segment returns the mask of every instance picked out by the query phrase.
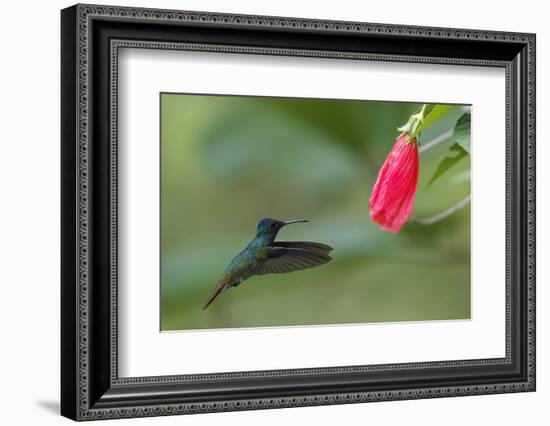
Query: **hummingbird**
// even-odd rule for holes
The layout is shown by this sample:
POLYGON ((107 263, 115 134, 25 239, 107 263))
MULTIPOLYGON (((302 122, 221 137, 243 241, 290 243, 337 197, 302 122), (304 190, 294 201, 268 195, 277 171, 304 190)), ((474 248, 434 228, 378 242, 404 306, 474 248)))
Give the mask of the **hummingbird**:
POLYGON ((225 270, 207 301, 203 306, 202 310, 206 309, 220 293, 232 287, 236 287, 244 281, 254 275, 263 275, 273 273, 285 273, 319 266, 329 262, 332 259, 328 253, 334 249, 328 245, 314 242, 274 241, 279 231, 285 226, 291 224, 308 222, 308 220, 294 220, 282 221, 265 217, 258 223, 255 235, 246 248, 234 257, 225 270))

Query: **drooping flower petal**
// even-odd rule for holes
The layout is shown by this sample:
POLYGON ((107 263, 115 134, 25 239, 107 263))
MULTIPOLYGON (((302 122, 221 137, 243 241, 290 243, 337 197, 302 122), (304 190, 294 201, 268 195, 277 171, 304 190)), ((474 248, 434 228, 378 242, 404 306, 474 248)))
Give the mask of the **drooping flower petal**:
POLYGON ((373 221, 380 224, 382 230, 388 230, 396 234, 410 218, 413 210, 418 178, 418 150, 416 140, 407 141, 408 133, 402 133, 397 139, 380 170, 369 201, 370 216, 373 221))

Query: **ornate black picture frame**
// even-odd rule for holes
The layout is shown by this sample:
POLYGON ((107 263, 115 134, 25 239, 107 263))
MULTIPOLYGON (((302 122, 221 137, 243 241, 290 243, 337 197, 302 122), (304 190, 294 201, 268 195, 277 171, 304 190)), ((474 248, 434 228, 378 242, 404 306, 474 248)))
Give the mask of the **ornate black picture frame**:
POLYGON ((83 420, 255 409, 529 391, 535 391, 535 35, 528 34, 284 18, 83 5, 76 5, 61 11, 62 96, 62 270, 61 301, 62 337, 61 414, 75 420, 83 420), (124 378, 118 377, 117 274, 117 57, 119 47, 190 50, 364 60, 502 67, 506 72, 506 159, 506 354, 505 358, 419 363, 353 366, 198 375, 124 378))

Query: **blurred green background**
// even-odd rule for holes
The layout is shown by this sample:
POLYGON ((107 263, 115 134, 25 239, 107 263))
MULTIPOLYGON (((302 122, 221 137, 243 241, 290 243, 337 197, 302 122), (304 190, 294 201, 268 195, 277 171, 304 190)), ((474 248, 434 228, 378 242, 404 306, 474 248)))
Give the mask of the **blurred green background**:
MULTIPOLYGON (((170 330, 458 319, 470 318, 470 211, 469 207, 434 225, 406 224, 398 234, 383 232, 369 217, 368 200, 379 169, 398 135, 397 130, 422 105, 407 103, 336 100, 192 95, 162 93, 161 98, 161 331, 170 330), (222 294, 205 312, 200 309, 229 262, 254 236, 257 222, 264 217, 280 219, 309 219, 311 223, 286 226, 279 234, 278 240, 305 240, 327 243, 334 247, 333 261, 321 267, 297 272, 253 277, 222 294)), ((428 188, 427 182, 453 142, 452 138, 420 155, 420 176, 413 218, 422 218, 440 213, 470 193, 469 156, 461 161, 448 173, 428 188)), ((451 112, 422 134, 420 141, 424 143, 449 130, 464 111, 462 107, 451 112)))

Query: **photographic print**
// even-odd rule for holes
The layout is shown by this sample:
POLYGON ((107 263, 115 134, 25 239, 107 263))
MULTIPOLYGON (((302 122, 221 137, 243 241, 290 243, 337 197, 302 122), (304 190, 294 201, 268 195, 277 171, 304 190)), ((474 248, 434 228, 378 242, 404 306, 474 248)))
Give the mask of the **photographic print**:
POLYGON ((446 320, 470 319, 470 106, 377 101, 160 93, 161 133, 161 228, 160 331, 446 320))
POLYGON ((77 4, 61 12, 61 414, 74 420, 85 420, 266 409, 536 391, 535 196, 536 34, 463 29, 77 4))
POLYGON ((535 391, 536 213, 535 186, 536 34, 494 31, 152 9, 78 4, 63 10, 61 22, 61 414, 74 420, 87 420, 249 410, 535 391))

